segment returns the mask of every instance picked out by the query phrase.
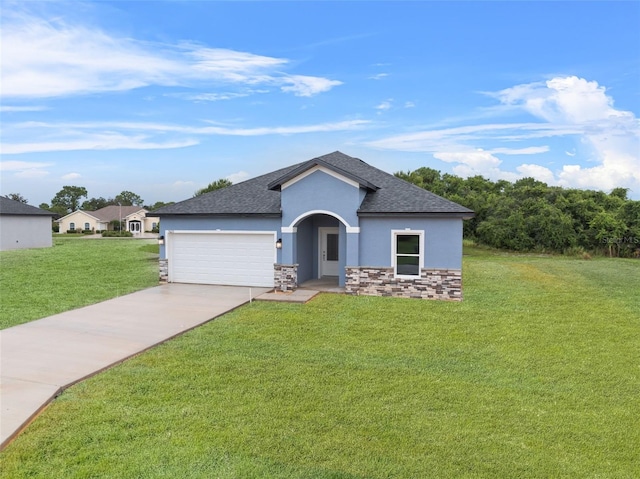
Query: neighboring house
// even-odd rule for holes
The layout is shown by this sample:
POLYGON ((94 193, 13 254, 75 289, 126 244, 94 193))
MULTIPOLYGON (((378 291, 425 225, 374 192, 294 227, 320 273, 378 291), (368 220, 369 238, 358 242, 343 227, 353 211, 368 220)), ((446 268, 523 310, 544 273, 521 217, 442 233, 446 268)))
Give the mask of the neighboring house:
POLYGON ((121 221, 125 222, 124 229, 135 234, 153 230, 158 227, 159 222, 159 218, 155 216, 146 216, 148 212, 147 210, 138 206, 125 206, 112 205, 93 211, 77 210, 59 219, 60 231, 62 233, 78 230, 83 231, 101 231, 113 229, 112 221, 121 221))
POLYGON ((38 208, 4 197, 0 196, 0 251, 7 250, 48 247, 52 247, 52 218, 57 214, 38 208))
POLYGON ((161 219, 161 238, 164 243, 160 251, 160 278, 172 282, 273 287, 282 291, 292 290, 305 281, 330 276, 350 294, 394 296, 462 300, 462 221, 475 215, 472 211, 342 153, 335 152, 153 211, 161 219))

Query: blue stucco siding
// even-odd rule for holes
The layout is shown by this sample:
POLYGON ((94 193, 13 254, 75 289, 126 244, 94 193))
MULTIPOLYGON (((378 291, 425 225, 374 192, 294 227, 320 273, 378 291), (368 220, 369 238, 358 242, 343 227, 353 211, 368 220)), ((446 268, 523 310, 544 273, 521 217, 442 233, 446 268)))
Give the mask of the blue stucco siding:
POLYGON ((301 283, 314 278, 314 270, 317 270, 317 261, 314 254, 317 249, 317 235, 317 229, 313 229, 313 222, 309 220, 301 222, 297 229, 296 239, 297 243, 296 253, 297 253, 296 263, 298 264, 298 282, 301 283))
POLYGON ((322 171, 316 171, 285 188, 281 191, 282 226, 290 226, 296 218, 308 212, 320 210, 330 212, 340 216, 352 227, 358 226, 358 220, 357 211, 364 196, 359 187, 351 185, 322 171))
POLYGON ((424 268, 462 269, 462 219, 452 218, 360 218, 360 241, 359 245, 360 259, 360 266, 367 266, 392 267, 392 230, 424 230, 424 268))

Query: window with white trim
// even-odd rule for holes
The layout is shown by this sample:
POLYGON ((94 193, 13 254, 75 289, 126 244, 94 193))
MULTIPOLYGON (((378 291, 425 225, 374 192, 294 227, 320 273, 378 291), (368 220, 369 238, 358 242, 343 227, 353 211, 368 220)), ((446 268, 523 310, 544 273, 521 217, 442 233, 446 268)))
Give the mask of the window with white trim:
POLYGON ((423 231, 409 230, 392 230, 393 237, 392 240, 394 275, 400 277, 419 277, 423 262, 423 252, 424 246, 423 235, 423 231))
POLYGON ((75 224, 76 223, 72 222, 71 221, 69 229, 72 231, 76 230, 75 229, 75 224))
POLYGON ((91 229, 90 227, 90 223, 89 222, 85 222, 84 226, 84 230, 87 231, 91 229))

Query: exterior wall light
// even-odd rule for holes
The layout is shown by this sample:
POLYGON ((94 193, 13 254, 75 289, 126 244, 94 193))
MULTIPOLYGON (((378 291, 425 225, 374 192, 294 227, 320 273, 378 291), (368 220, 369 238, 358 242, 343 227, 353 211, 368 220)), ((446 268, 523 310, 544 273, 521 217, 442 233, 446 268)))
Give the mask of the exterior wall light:
POLYGON ((164 245, 164 236, 159 236, 158 240, 158 244, 160 245, 164 245))
POLYGON ((280 237, 276 242, 276 248, 278 249, 282 249, 282 240, 280 237))

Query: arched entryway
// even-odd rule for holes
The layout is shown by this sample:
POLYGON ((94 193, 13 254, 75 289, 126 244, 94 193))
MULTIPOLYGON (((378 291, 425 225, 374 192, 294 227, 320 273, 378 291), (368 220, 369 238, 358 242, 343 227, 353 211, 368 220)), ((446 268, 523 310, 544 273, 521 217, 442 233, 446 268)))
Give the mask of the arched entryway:
POLYGON ((344 241, 341 242, 340 232, 344 230, 344 225, 336 218, 327 214, 313 214, 301 220, 296 227, 296 264, 298 264, 298 283, 301 284, 309 280, 322 279, 339 283, 340 270, 344 268, 344 241))
POLYGON ((275 282, 277 288, 285 291, 309 281, 316 281, 324 278, 332 281, 343 288, 346 280, 346 265, 359 263, 359 226, 350 225, 339 215, 327 210, 313 210, 299 215, 292 221, 286 223, 281 229, 281 248, 275 270, 276 278, 275 282))

